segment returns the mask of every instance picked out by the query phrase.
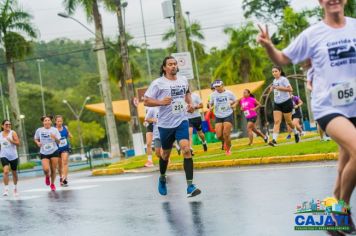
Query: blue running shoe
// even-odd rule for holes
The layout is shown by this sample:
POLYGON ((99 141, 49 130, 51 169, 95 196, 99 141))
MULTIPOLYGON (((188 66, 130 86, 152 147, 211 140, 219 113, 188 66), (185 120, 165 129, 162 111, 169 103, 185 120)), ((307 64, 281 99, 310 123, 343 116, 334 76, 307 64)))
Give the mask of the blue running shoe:
POLYGON ((159 183, 158 188, 159 193, 164 196, 167 195, 167 189, 166 182, 166 178, 161 176, 159 179, 159 183))
POLYGON ((291 139, 291 135, 289 133, 288 136, 286 138, 287 140, 291 139))
POLYGON ((201 194, 201 190, 197 188, 194 184, 190 184, 192 185, 189 185, 187 189, 187 193, 188 197, 194 197, 200 194, 201 194))

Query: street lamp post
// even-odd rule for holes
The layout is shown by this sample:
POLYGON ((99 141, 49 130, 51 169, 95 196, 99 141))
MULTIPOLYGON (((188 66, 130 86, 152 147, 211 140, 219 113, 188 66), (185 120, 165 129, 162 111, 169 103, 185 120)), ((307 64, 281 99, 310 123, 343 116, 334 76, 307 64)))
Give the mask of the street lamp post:
MULTIPOLYGON (((196 51, 195 46, 192 40, 191 39, 191 43, 193 55, 194 64, 196 73, 196 78, 197 80, 199 93, 201 98, 202 98, 201 89, 200 78, 199 73, 199 69, 196 55, 196 51)), ((188 19, 188 23, 190 35, 191 38, 192 36, 192 32, 190 16, 190 12, 188 10, 186 13, 188 19)))
POLYGON ((80 112, 78 113, 76 112, 67 100, 63 100, 63 103, 67 105, 70 110, 73 114, 77 121, 77 129, 80 142, 80 147, 82 156, 85 152, 84 151, 84 145, 82 135, 82 131, 80 123, 80 118, 84 110, 84 108, 86 104, 90 99, 89 95, 88 97, 86 97, 81 108, 80 112))
MULTIPOLYGON (((20 117, 21 122, 23 127, 23 135, 22 133, 23 138, 23 142, 25 146, 25 150, 28 150, 28 145, 26 133, 25 123, 24 118, 25 120, 25 115, 21 114, 20 117)), ((26 156, 27 160, 29 160, 28 156, 27 158, 26 156)))
POLYGON ((144 18, 143 9, 142 0, 140 0, 141 15, 143 30, 144 35, 145 49, 146 54, 147 68, 149 77, 152 81, 152 77, 151 66, 150 57, 148 49, 147 37, 146 33, 145 22, 144 18))
POLYGON ((42 80, 41 65, 42 61, 43 62, 45 61, 42 59, 37 59, 36 62, 37 62, 39 77, 40 84, 41 90, 41 98, 42 104, 43 116, 47 115, 46 114, 45 103, 44 96, 44 92, 42 80))

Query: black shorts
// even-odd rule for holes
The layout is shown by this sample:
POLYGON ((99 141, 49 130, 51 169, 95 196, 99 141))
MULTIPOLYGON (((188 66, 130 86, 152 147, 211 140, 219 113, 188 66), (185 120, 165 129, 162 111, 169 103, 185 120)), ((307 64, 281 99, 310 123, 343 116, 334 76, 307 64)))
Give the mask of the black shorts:
POLYGON ((201 117, 195 117, 197 118, 193 118, 189 119, 189 127, 193 127, 194 128, 198 131, 201 131, 202 129, 202 121, 201 117))
POLYGON ((283 113, 291 113, 293 110, 293 104, 292 99, 290 99, 284 102, 279 104, 275 103, 274 104, 274 108, 273 110, 275 111, 279 111, 283 113))
POLYGON ((1 160, 2 166, 5 167, 6 165, 10 165, 12 171, 16 171, 17 170, 18 162, 18 158, 14 160, 11 161, 4 157, 2 157, 1 160))
POLYGON ((63 150, 58 150, 58 154, 60 158, 62 154, 63 153, 69 153, 67 154, 71 153, 71 149, 67 149, 63 150))
POLYGON ((249 122, 256 123, 257 121, 257 115, 256 117, 246 118, 247 122, 249 122))
POLYGON ((53 153, 48 155, 40 154, 40 158, 41 160, 44 159, 48 159, 50 160, 52 158, 59 158, 60 156, 58 149, 57 151, 56 151, 53 153))
POLYGON ((233 126, 234 121, 234 117, 232 113, 230 116, 223 118, 221 118, 215 117, 215 123, 221 123, 230 122, 233 126))
POLYGON ((296 113, 292 114, 292 119, 301 119, 302 117, 302 115, 299 108, 294 112, 296 113))
MULTIPOLYGON (((325 132, 328 124, 335 118, 340 116, 345 117, 344 115, 336 113, 334 113, 325 116, 319 119, 317 119, 317 122, 321 129, 325 132)), ((348 119, 352 122, 355 127, 356 127, 356 117, 351 117, 353 118, 346 118, 348 119)))
POLYGON ((149 125, 147 127, 147 132, 153 132, 153 123, 149 123, 149 125))

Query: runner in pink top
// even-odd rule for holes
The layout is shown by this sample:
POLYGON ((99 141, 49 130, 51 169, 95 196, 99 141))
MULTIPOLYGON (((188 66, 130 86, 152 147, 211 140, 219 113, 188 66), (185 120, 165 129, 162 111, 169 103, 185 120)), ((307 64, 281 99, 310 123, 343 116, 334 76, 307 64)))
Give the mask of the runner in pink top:
POLYGON ((259 101, 257 101, 248 89, 245 89, 243 94, 243 98, 241 99, 239 103, 242 111, 247 121, 247 129, 249 140, 249 144, 247 145, 251 146, 253 142, 253 133, 263 138, 266 143, 268 143, 268 136, 265 135, 260 131, 256 128, 257 115, 258 115, 256 111, 259 109, 260 105, 259 101))

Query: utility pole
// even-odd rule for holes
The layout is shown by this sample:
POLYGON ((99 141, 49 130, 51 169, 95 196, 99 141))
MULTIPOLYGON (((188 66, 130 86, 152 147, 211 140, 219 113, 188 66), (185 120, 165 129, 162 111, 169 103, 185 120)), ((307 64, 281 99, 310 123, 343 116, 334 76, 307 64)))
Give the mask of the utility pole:
POLYGON ((121 0, 115 0, 117 10, 116 10, 119 29, 120 39, 120 48, 123 65, 124 75, 124 79, 127 87, 127 91, 130 113, 131 116, 130 125, 135 153, 135 155, 140 155, 144 154, 144 145, 143 136, 140 127, 137 107, 134 102, 137 98, 135 96, 135 92, 133 82, 132 74, 129 61, 128 45, 127 44, 125 28, 123 22, 123 18, 121 9, 122 7, 121 0))
POLYGON ((187 40, 185 26, 185 24, 182 9, 180 0, 174 0, 172 1, 174 13, 174 19, 176 35, 177 52, 186 52, 188 51, 187 40))

